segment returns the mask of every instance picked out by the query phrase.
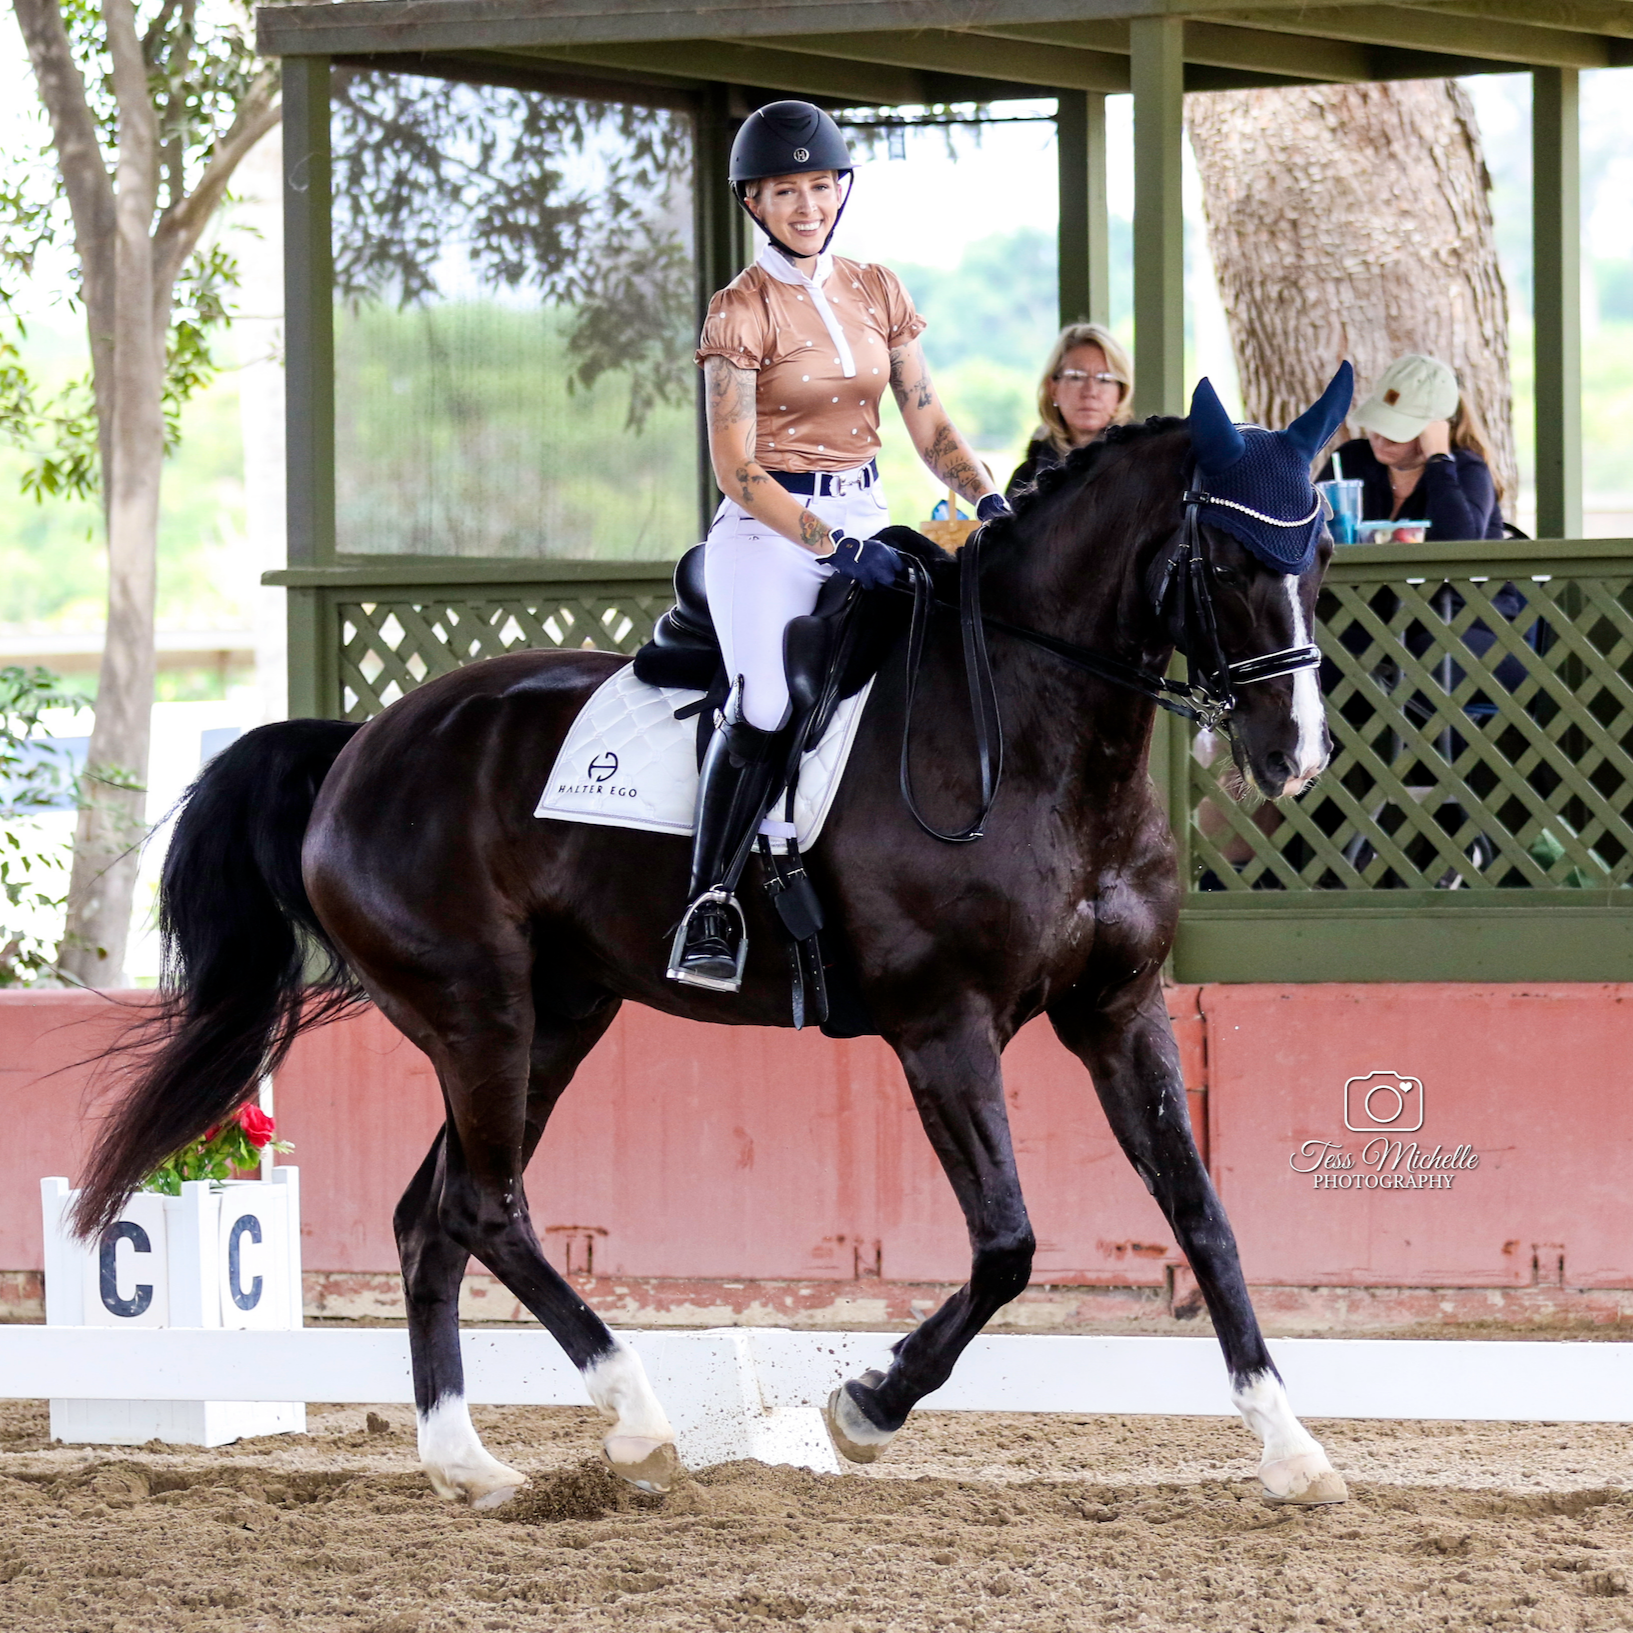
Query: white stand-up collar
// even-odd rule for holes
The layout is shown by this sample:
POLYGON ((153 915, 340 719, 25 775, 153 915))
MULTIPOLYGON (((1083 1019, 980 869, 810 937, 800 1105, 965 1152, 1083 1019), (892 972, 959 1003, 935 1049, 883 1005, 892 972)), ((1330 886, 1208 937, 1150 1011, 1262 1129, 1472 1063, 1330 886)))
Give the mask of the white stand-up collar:
POLYGON ((857 372, 852 352, 847 339, 822 287, 832 274, 834 259, 831 251, 825 250, 816 258, 815 277, 808 276, 777 250, 768 244, 760 248, 756 263, 776 281, 797 286, 809 292, 813 305, 833 342, 845 377, 854 377, 857 372))

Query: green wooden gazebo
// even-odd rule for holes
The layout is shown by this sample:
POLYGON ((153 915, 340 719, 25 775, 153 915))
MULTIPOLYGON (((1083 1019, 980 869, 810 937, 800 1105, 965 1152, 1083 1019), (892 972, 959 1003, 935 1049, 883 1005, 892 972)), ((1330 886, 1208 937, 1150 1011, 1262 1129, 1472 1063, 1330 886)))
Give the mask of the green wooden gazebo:
MULTIPOLYGON (((1187 889, 1174 971, 1182 980, 1633 979, 1633 541, 1581 539, 1578 73, 1633 63, 1633 0, 1429 0, 1393 5, 1268 0, 728 0, 703 7, 660 0, 343 0, 259 9, 260 47, 284 63, 289 567, 267 579, 289 589, 291 712, 364 717, 429 674, 518 645, 637 645, 668 598, 667 576, 652 563, 344 556, 336 552, 329 85, 334 66, 416 74, 686 112, 694 127, 697 290, 702 301, 745 261, 740 216, 724 186, 724 156, 737 122, 756 104, 794 94, 840 109, 1053 98, 1058 129, 1061 318, 1109 315, 1104 97, 1131 91, 1134 101, 1134 320, 1139 412, 1183 412, 1182 95, 1187 91, 1530 71, 1533 83, 1537 541, 1342 548, 1325 591, 1323 641, 1339 672, 1328 701, 1339 751, 1319 790, 1265 824, 1225 799, 1185 733, 1164 731, 1153 764, 1166 780, 1187 889), (1506 581, 1523 586, 1528 613, 1508 622, 1487 599, 1506 581), (1484 658, 1462 640, 1476 620, 1497 636, 1484 658)), ((700 446, 699 502, 713 498, 700 446)))

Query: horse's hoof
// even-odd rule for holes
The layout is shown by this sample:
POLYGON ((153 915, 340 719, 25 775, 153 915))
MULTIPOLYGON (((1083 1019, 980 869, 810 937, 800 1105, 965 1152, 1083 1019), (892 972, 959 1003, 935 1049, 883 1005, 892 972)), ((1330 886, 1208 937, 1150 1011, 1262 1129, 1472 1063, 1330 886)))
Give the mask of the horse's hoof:
POLYGON ((663 1495, 670 1490, 683 1468, 674 1441, 659 1441, 645 1437, 612 1435, 604 1441, 604 1454, 614 1472, 644 1492, 663 1495))
POLYGON ((1341 1475, 1332 1469, 1323 1453, 1297 1455, 1264 1465, 1259 1472, 1265 1500, 1270 1503, 1306 1506, 1321 1506, 1345 1502, 1348 1496, 1347 1487, 1341 1475))
POLYGON ((488 1510, 498 1507, 512 1499, 527 1482, 527 1477, 518 1471, 491 1458, 480 1470, 448 1470, 429 1465, 422 1465, 437 1495, 447 1500, 465 1500, 474 1510, 488 1510))
MULTIPOLYGON (((867 1418, 850 1394, 846 1385, 842 1385, 831 1394, 822 1414, 836 1450, 849 1462, 865 1464, 876 1460, 893 1439, 896 1432, 881 1429, 867 1418)), ((884 1375, 877 1371, 869 1371, 856 1381, 871 1389, 884 1381, 884 1375)))

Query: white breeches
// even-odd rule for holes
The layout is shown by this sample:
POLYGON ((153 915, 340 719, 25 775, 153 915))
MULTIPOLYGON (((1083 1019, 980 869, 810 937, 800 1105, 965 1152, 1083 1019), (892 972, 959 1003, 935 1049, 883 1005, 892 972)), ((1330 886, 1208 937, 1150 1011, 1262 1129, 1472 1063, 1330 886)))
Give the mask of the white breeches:
MULTIPOLYGON (((706 594, 729 678, 744 677, 744 718, 759 730, 776 730, 783 722, 789 701, 783 654, 783 634, 789 620, 812 612, 821 586, 834 570, 819 563, 808 551, 769 529, 734 501, 724 499, 708 533, 705 561, 706 594)), ((890 523, 880 482, 866 488, 855 487, 842 494, 804 498, 802 503, 829 526, 866 540, 890 523)))

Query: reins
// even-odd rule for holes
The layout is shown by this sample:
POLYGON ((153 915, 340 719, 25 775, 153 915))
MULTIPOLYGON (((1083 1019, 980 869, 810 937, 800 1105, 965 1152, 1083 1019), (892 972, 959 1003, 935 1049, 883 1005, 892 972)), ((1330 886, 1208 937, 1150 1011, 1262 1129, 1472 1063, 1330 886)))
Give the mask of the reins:
POLYGON ((1188 483, 1182 497, 1184 518, 1177 543, 1171 547, 1153 598, 1159 616, 1164 616, 1171 596, 1180 600, 1170 617, 1177 647, 1186 654, 1195 679, 1181 682, 1042 632, 982 614, 979 581, 983 529, 973 534, 959 553, 959 611, 964 663, 974 729, 981 792, 979 810, 972 823, 954 833, 937 829, 920 811, 911 785, 910 750, 913 713, 930 613, 955 608, 934 595, 928 567, 914 556, 904 556, 913 603, 909 628, 900 770, 900 791, 911 815, 926 834, 949 843, 966 843, 982 838, 1001 783, 1004 749, 1003 726, 985 638, 989 629, 1024 642, 1106 682, 1135 692, 1167 711, 1216 732, 1229 735, 1239 687, 1318 667, 1322 654, 1314 644, 1289 648, 1232 663, 1224 657, 1209 578, 1212 571, 1202 540, 1198 512, 1212 497, 1188 483))

